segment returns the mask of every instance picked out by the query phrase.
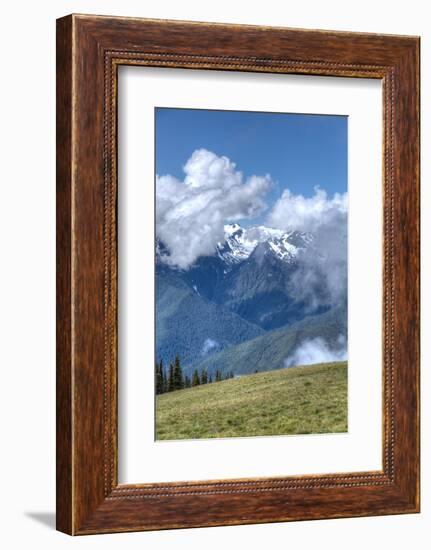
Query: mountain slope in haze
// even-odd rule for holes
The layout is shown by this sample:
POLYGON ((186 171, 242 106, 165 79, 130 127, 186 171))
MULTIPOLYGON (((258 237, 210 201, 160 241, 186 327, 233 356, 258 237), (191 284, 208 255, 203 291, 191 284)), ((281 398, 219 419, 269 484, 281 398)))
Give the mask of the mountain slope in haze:
POLYGON ((264 333, 261 328, 246 321, 235 313, 220 305, 211 302, 192 289, 174 272, 164 269, 159 269, 156 279, 156 352, 157 360, 162 359, 166 362, 174 359, 176 355, 180 355, 183 366, 233 345, 252 339, 264 333))
POLYGON ((270 330, 294 323, 311 314, 324 312, 314 309, 310 309, 304 301, 298 300, 292 288, 291 280, 295 273, 301 257, 302 249, 297 249, 295 253, 284 256, 280 249, 274 250, 274 243, 270 241, 265 241, 258 244, 246 261, 241 262, 224 280, 219 299, 227 307, 249 321, 260 326, 266 330, 270 330))
MULTIPOLYGON (((303 302, 296 299, 290 283, 304 252, 312 246, 313 238, 310 234, 296 231, 285 232, 260 226, 245 229, 236 224, 225 225, 225 242, 218 245, 212 256, 201 257, 187 270, 172 270, 185 281, 188 286, 209 300, 226 307, 248 321, 259 326, 265 330, 272 330, 295 322, 311 314, 321 313, 328 308, 312 309, 303 302)), ((159 241, 158 246, 158 265, 166 267, 167 251, 159 241)))
POLYGON ((195 369, 206 369, 208 373, 213 373, 218 369, 225 375, 232 370, 235 375, 274 370, 284 368, 286 359, 305 342, 319 338, 323 339, 331 349, 339 346, 340 335, 345 336, 347 329, 347 317, 345 307, 340 306, 326 313, 305 319, 293 325, 265 333, 251 340, 245 341, 201 360, 186 368, 184 372, 191 372, 195 369))

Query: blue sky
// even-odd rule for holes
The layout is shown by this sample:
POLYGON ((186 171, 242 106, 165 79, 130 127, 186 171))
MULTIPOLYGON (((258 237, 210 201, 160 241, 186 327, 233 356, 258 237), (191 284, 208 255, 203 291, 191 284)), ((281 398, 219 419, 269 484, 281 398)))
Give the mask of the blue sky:
POLYGON ((347 191, 347 131, 348 117, 342 116, 205 110, 156 108, 156 171, 158 175, 172 175, 181 180, 185 177, 182 167, 196 149, 205 148, 220 156, 227 156, 245 176, 270 174, 275 185, 266 198, 269 206, 277 200, 286 186, 292 193, 312 197, 316 185, 326 190, 330 197, 336 192, 343 193, 347 191))

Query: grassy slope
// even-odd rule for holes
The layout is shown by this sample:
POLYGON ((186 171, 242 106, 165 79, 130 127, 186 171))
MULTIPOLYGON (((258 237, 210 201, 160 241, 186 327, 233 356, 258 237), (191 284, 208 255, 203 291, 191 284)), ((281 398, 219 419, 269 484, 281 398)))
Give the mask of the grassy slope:
POLYGON ((192 439, 270 435, 347 432, 347 362, 338 362, 292 368, 254 374, 217 383, 169 393, 157 397, 156 415, 157 439, 192 439))

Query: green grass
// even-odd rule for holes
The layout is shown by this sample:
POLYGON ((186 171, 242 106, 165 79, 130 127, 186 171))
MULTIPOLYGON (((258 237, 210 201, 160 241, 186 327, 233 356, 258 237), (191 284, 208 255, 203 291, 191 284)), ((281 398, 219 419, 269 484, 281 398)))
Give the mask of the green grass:
POLYGON ((156 398, 156 440, 216 438, 298 434, 347 432, 347 362, 338 362, 298 367, 254 374, 220 382, 160 395, 156 398))

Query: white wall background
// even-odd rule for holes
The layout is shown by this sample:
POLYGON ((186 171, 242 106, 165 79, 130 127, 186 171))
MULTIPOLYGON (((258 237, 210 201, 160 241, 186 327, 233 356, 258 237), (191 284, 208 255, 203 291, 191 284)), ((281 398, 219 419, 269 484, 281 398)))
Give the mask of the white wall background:
POLYGON ((422 328, 425 336, 431 331, 431 210, 430 166, 426 152, 431 150, 431 108, 428 100, 431 96, 431 31, 426 1, 366 0, 352 3, 342 0, 279 2, 272 0, 253 4, 250 0, 207 2, 196 0, 149 0, 143 3, 136 0, 62 0, 39 2, 16 0, 3 4, 0 37, 2 44, 2 80, 0 90, 1 170, 0 225, 0 327, 1 341, 0 427, 1 431, 0 540, 4 548, 34 547, 55 550, 73 546, 77 548, 186 548, 190 549, 244 546, 250 549, 284 547, 350 549, 385 546, 394 550, 409 547, 417 549, 428 548, 427 531, 431 522, 430 430, 431 410, 430 371, 431 339, 424 337, 422 349, 422 453, 422 513, 417 515, 174 531, 71 538, 54 531, 55 363, 55 19, 71 12, 181 19, 422 35, 422 236, 423 248, 422 275, 422 328))

